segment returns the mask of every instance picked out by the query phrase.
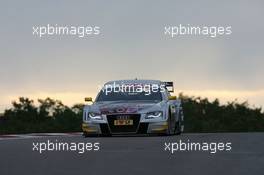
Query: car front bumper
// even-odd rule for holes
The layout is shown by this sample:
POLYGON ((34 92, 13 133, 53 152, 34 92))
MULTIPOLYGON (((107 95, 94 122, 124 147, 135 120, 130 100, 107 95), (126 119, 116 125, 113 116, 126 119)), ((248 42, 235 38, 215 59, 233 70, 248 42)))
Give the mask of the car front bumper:
POLYGON ((127 131, 122 132, 122 130, 119 132, 113 132, 113 128, 112 130, 108 123, 99 123, 83 122, 82 127, 83 133, 86 135, 92 135, 96 134, 101 135, 106 135, 133 134, 150 134, 154 133, 158 134, 167 133, 168 129, 168 123, 167 121, 155 122, 151 121, 153 122, 140 122, 136 130, 132 132, 125 132, 127 131))

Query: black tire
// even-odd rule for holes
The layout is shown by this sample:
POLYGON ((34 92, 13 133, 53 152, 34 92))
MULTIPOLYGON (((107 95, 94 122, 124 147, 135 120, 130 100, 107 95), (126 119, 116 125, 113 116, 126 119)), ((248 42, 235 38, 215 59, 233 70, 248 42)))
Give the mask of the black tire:
POLYGON ((172 120, 171 117, 171 111, 170 114, 168 121, 168 130, 166 134, 168 136, 170 136, 175 134, 175 127, 173 127, 172 123, 174 123, 170 120, 172 120))
POLYGON ((174 132, 172 131, 171 124, 169 124, 168 130, 166 135, 170 136, 174 135, 174 132))
POLYGON ((176 135, 180 135, 181 133, 181 122, 180 119, 177 123, 176 121, 175 128, 175 133, 176 135))

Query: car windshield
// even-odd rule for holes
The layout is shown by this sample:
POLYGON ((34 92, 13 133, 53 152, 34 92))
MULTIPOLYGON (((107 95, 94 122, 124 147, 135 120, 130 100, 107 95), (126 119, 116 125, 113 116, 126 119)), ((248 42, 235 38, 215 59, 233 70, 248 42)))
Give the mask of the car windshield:
POLYGON ((144 92, 132 92, 134 93, 128 92, 116 92, 112 91, 107 93, 105 91, 101 90, 98 96, 96 101, 98 102, 107 101, 160 101, 162 100, 162 96, 160 91, 148 93, 143 91, 144 92))

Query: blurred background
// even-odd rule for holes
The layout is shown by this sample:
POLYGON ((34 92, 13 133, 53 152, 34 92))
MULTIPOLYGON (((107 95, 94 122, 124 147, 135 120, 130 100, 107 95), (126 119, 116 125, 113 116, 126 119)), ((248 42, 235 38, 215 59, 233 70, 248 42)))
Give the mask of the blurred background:
POLYGON ((148 0, 143 2, 138 0, 132 1, 67 1, 16 1, 1 2, 0 9, 0 20, 1 24, 0 33, 1 38, 0 43, 0 83, 0 112, 11 105, 11 101, 16 100, 21 96, 33 99, 50 97, 61 100, 68 105, 82 102, 85 96, 95 97, 98 90, 98 86, 110 80, 123 79, 154 79, 170 81, 174 81, 176 95, 180 92, 189 95, 208 97, 211 101, 219 97, 221 104, 237 99, 240 103, 247 100, 251 106, 264 107, 264 82, 262 76, 264 72, 264 47, 264 23, 262 22, 264 2, 259 0, 234 2, 226 1, 217 2, 205 1, 165 1, 155 2, 148 0), (32 35, 32 27, 47 24, 82 26, 91 25, 100 27, 100 36, 81 38, 74 36, 46 36, 42 38, 32 35), (232 26, 232 34, 213 38, 205 36, 182 36, 170 38, 164 34, 164 26, 175 25, 179 24, 197 26, 232 26))

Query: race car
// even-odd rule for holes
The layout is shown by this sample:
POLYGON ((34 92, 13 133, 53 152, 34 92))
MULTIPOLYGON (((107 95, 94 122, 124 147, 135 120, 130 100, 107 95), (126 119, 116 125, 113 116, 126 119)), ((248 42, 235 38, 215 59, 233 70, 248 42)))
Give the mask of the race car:
POLYGON ((131 135, 140 134, 159 134, 166 135, 181 134, 184 129, 184 118, 181 100, 176 98, 176 96, 171 96, 170 92, 173 92, 173 82, 164 82, 157 80, 140 80, 136 79, 134 80, 120 80, 107 82, 100 91, 94 101, 89 97, 85 98, 85 101, 92 103, 84 106, 82 130, 85 137, 90 136, 98 136, 102 135, 105 136, 120 135, 133 134, 131 135))

